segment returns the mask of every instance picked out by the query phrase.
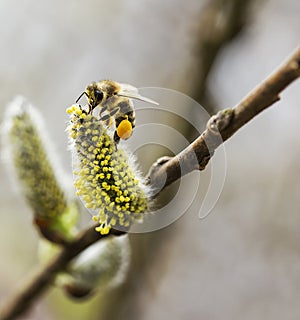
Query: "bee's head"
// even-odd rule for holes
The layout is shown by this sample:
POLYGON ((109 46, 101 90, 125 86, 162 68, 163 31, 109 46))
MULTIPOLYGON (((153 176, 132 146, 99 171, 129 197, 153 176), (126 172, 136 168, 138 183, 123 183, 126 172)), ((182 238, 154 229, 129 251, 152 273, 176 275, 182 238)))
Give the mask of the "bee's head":
POLYGON ((101 88, 98 88, 97 83, 94 82, 92 83, 86 87, 85 93, 87 97, 88 104, 91 110, 92 110, 98 106, 105 98, 105 94, 101 88))
POLYGON ((85 95, 86 96, 89 108, 89 112, 90 112, 95 108, 101 103, 102 103, 105 97, 105 93, 100 89, 102 88, 98 88, 96 83, 94 82, 92 83, 86 87, 85 91, 80 95, 76 101, 76 103, 80 100, 83 95, 85 95))
POLYGON ((104 80, 97 83, 93 82, 87 86, 85 90, 79 98, 78 97, 77 102, 82 96, 82 95, 86 95, 88 104, 91 111, 111 97, 117 95, 119 90, 119 87, 115 82, 107 80, 104 80))

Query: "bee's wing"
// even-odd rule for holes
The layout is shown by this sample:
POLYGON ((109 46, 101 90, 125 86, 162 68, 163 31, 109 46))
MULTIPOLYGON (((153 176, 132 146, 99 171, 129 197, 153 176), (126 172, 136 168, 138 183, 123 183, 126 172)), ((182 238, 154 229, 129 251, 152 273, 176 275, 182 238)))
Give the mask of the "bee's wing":
POLYGON ((138 93, 138 89, 135 87, 128 84, 119 84, 120 86, 120 91, 117 96, 121 96, 133 99, 141 100, 142 101, 157 105, 159 105, 160 104, 153 100, 142 96, 138 93))
POLYGON ((129 84, 122 83, 118 83, 119 87, 120 85, 121 91, 134 93, 138 93, 138 89, 135 87, 129 84))

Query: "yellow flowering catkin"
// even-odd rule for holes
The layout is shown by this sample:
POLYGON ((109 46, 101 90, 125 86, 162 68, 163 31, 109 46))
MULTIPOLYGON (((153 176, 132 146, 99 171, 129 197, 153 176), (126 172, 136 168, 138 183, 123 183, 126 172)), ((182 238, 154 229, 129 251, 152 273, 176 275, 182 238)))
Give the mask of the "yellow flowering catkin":
POLYGON ((76 162, 74 171, 77 194, 82 200, 87 208, 94 213, 94 220, 99 222, 99 226, 95 229, 102 234, 107 234, 112 227, 127 231, 133 222, 141 221, 143 217, 143 213, 148 210, 148 202, 147 189, 135 168, 130 163, 129 157, 126 151, 119 145, 117 147, 113 139, 102 122, 91 114, 86 114, 79 105, 74 105, 66 110, 71 115, 71 120, 68 129, 75 161, 76 162))

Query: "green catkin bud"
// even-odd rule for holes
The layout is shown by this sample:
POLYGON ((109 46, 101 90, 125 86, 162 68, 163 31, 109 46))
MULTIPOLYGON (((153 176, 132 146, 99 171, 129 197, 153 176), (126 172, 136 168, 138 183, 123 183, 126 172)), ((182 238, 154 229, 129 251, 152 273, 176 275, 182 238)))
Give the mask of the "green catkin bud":
POLYGON ((71 144, 71 148, 73 152, 75 184, 77 194, 82 200, 87 208, 93 213, 95 221, 99 222, 99 226, 95 229, 102 234, 108 234, 111 227, 128 231, 133 222, 141 222, 144 214, 149 208, 149 192, 143 181, 132 160, 133 156, 126 151, 121 145, 116 145, 110 133, 99 119, 90 114, 86 114, 79 105, 74 105, 67 109, 71 117, 70 124, 68 128, 71 144))
POLYGON ((128 235, 121 236, 104 239, 95 243, 82 252, 70 265, 65 273, 61 274, 57 279, 56 284, 61 287, 63 287, 66 293, 75 298, 82 298, 92 293, 96 290, 104 290, 111 289, 121 284, 124 280, 128 271, 130 256, 130 247, 128 237, 128 235))
POLYGON ((36 110, 21 97, 17 97, 12 103, 8 105, 6 114, 4 120, 4 137, 3 141, 6 147, 7 158, 12 165, 20 185, 27 201, 34 213, 34 219, 40 230, 45 237, 51 241, 59 243, 67 241, 74 234, 77 217, 77 209, 75 205, 68 200, 67 193, 58 178, 60 170, 59 166, 54 161, 50 161, 49 156, 54 157, 49 150, 49 142, 44 136, 46 131, 42 126, 42 120, 36 110))

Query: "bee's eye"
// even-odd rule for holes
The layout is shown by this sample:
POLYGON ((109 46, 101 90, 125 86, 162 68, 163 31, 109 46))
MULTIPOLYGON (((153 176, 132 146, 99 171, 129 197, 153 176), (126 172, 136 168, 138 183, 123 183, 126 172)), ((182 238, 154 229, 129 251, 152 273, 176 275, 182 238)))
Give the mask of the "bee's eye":
POLYGON ((97 101, 94 101, 98 104, 102 101, 103 97, 103 92, 97 89, 94 91, 95 100, 97 101))

